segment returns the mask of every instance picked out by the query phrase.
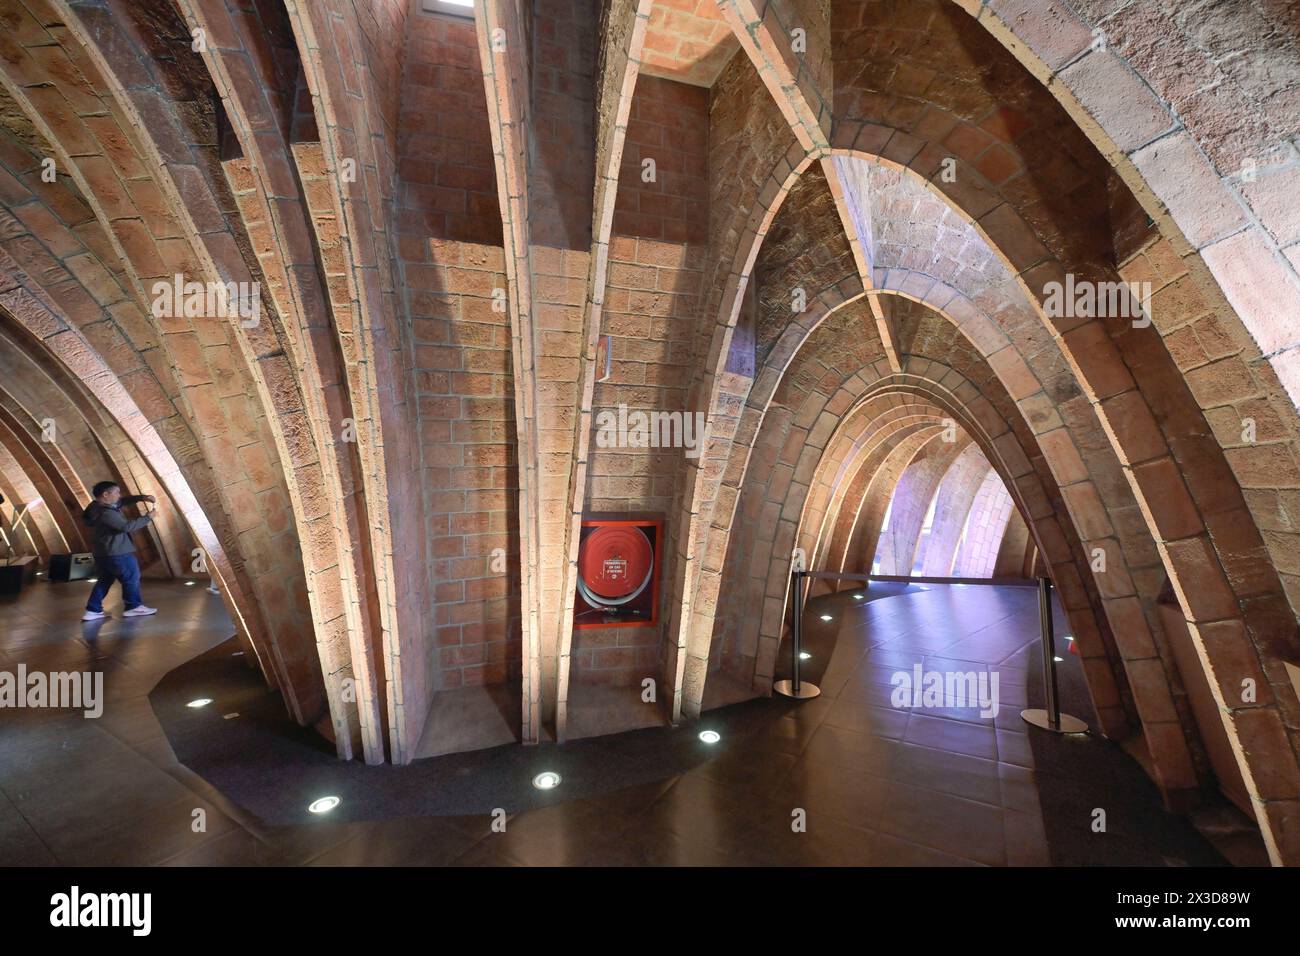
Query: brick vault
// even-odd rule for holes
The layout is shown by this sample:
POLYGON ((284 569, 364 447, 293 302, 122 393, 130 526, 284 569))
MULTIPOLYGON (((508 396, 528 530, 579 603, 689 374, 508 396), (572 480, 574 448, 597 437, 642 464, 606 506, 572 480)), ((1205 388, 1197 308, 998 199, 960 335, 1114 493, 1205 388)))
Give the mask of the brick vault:
POLYGON ((614 730, 607 694, 654 681, 658 722, 692 720, 717 703, 771 692, 796 553, 812 569, 946 577, 1051 577, 1062 600, 1103 732, 1135 749, 1171 807, 1213 781, 1210 736, 1225 744, 1274 861, 1300 864, 1300 704, 1288 665, 1300 664, 1300 203, 1300 17, 1294 3, 1140 0, 477 0, 472 8, 441 0, 0 0, 0 493, 15 503, 42 497, 26 542, 38 557, 89 550, 78 515, 95 480, 108 477, 159 496, 158 520, 140 548, 155 575, 212 576, 245 647, 296 722, 317 727, 346 759, 396 763, 502 741, 541 742, 614 730), (584 517, 657 520, 658 575, 648 627, 575 626, 584 517), (695 444, 602 440, 602 411, 699 415, 695 444), (1203 685, 1222 726, 1199 727, 1189 699, 1203 685))

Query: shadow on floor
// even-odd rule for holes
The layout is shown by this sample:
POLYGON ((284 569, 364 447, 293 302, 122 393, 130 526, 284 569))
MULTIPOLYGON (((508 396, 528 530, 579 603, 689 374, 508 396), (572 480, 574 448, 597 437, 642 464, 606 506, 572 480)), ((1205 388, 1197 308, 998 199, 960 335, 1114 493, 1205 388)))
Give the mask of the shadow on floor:
MULTIPOLYGON (((1057 655, 1063 659, 1056 665, 1061 711, 1086 721, 1090 729, 1087 735, 1057 735, 1038 728, 1028 728, 1052 865, 1060 866, 1227 866, 1225 858, 1197 831, 1188 817, 1164 811, 1160 792, 1136 760, 1118 744, 1101 736, 1085 681, 1080 657, 1067 651, 1068 623, 1054 604, 1057 655), (1105 832, 1093 830, 1099 811, 1104 811, 1105 832)), ((1026 650, 1029 707, 1045 707, 1041 644, 1037 643, 1026 650)))
MULTIPOLYGON (((179 759, 258 818, 274 825, 302 824, 306 805, 322 795, 338 795, 343 802, 331 815, 331 820, 370 820, 419 815, 457 816, 490 813, 500 807, 510 814, 652 783, 685 773, 714 754, 697 738, 698 728, 653 728, 604 737, 528 747, 509 745, 418 760, 405 767, 337 761, 332 748, 311 729, 298 727, 287 718, 279 695, 268 691, 231 653, 237 649, 233 640, 171 671, 149 697, 179 759), (550 794, 533 788, 531 780, 545 769, 561 773, 564 787, 550 794), (212 697, 213 704, 192 709, 187 702, 212 697)), ((711 721, 733 737, 741 735, 754 706, 711 715, 711 721)), ((754 702, 759 708, 773 701, 754 702)))

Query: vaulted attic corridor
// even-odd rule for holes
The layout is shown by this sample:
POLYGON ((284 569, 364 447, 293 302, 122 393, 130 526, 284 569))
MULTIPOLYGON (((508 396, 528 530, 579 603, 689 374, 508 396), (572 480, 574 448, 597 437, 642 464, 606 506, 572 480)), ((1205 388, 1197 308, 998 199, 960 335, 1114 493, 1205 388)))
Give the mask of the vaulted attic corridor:
POLYGON ((1300 10, 1280 0, 0 0, 0 864, 1191 866, 1300 865, 1300 10), (61 673, 103 688, 101 716, 59 699, 61 673), (1058 708, 1088 725, 1079 735, 1039 729, 1021 712, 1058 708), (199 805, 210 828, 186 829, 199 805))

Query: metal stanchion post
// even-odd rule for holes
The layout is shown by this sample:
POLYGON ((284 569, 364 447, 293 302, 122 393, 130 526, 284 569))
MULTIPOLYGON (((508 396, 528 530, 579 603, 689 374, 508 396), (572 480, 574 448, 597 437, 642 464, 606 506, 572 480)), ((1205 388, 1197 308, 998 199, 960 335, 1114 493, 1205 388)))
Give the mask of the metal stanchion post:
POLYGON ((1083 733, 1089 730, 1085 722, 1073 716, 1060 713, 1059 698, 1056 670, 1053 621, 1050 596, 1051 582, 1049 577, 1038 577, 1041 643, 1044 673, 1046 709, 1026 709, 1021 712, 1022 719, 1035 726, 1056 733, 1083 733))
POLYGON ((800 569, 792 570, 792 582, 794 593, 792 631, 792 679, 776 681, 772 687, 775 693, 796 699, 809 699, 819 696, 821 692, 818 686, 800 679, 800 659, 802 639, 802 620, 804 612, 804 582, 808 572, 800 569))

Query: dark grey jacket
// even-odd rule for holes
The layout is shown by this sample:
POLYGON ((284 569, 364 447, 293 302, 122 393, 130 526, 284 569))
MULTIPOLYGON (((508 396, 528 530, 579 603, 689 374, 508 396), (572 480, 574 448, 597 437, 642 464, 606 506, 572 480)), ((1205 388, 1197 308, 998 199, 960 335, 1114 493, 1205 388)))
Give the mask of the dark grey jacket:
POLYGON ((83 511, 83 520, 92 529, 92 552, 97 557, 116 556, 134 553, 136 549, 130 537, 131 533, 147 526, 152 521, 152 513, 129 520, 122 515, 119 508, 143 500, 143 496, 123 496, 116 507, 104 505, 94 501, 83 511))

